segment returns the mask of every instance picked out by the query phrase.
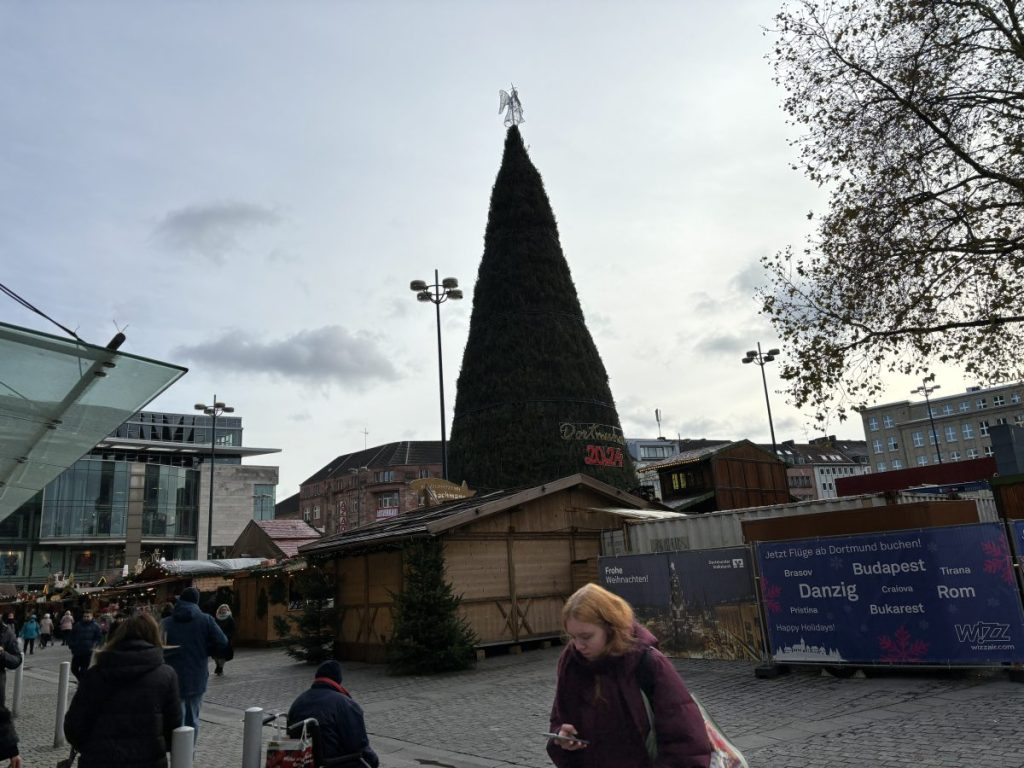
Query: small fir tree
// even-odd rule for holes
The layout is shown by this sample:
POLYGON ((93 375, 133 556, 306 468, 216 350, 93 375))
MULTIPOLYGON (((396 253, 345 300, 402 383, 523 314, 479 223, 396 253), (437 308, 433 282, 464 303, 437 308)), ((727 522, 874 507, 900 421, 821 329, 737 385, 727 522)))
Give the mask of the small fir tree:
POLYGON ((535 485, 580 472, 625 489, 637 483, 622 437, 621 427, 603 363, 586 325, 568 264, 561 250, 557 225, 539 173, 529 158, 517 125, 507 131, 502 163, 493 188, 482 257, 474 291, 469 334, 459 377, 449 451, 449 477, 481 491, 535 485))
POLYGON ((476 635, 458 612, 462 597, 454 595, 451 585, 444 580, 443 545, 433 538, 409 541, 403 552, 405 575, 402 593, 394 594, 394 632, 388 647, 389 668, 393 674, 427 674, 470 668, 475 662, 476 635))
POLYGON ((318 664, 333 657, 336 637, 338 612, 335 606, 335 581, 333 573, 320 567, 312 565, 292 575, 292 590, 293 598, 300 594, 304 602, 300 616, 275 616, 274 625, 277 635, 283 640, 287 655, 311 665, 318 664))

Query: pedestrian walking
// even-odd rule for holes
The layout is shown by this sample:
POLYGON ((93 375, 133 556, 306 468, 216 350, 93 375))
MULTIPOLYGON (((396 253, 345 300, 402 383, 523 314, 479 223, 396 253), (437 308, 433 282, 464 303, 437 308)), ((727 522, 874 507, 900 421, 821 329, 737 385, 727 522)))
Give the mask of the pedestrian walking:
POLYGON ((208 657, 223 655, 229 642, 213 617, 201 611, 198 604, 200 596, 199 590, 194 587, 188 587, 181 594, 171 616, 162 620, 161 627, 164 636, 167 663, 177 671, 182 711, 182 724, 193 728, 196 743, 199 735, 199 715, 203 697, 207 688, 209 675, 208 657))
POLYGON ((370 745, 366 730, 363 710, 342 684, 342 666, 337 660, 330 660, 321 664, 316 671, 312 686, 295 699, 288 711, 287 724, 291 726, 308 718, 314 718, 318 721, 324 759, 329 762, 332 758, 358 753, 371 768, 379 768, 379 758, 370 745))
POLYGON ((218 656, 214 655, 215 667, 215 672, 218 676, 223 675, 224 664, 233 659, 233 637, 236 628, 234 619, 229 605, 225 604, 221 604, 217 609, 215 615, 215 620, 227 639, 228 643, 223 655, 218 656))
POLYGON ((106 645, 96 655, 96 664, 84 673, 64 720, 64 732, 68 742, 80 752, 79 768, 95 768, 113 766, 120 768, 166 768, 173 730, 181 725, 181 707, 176 673, 164 660, 159 627, 154 618, 142 612, 119 622, 106 645))
POLYGON ((562 610, 563 627, 570 640, 558 659, 556 695, 550 715, 550 731, 558 736, 548 741, 547 751, 553 763, 560 768, 641 768, 652 765, 648 736, 656 741, 657 764, 683 768, 708 768, 712 750, 701 713, 670 661, 657 650, 658 639, 634 620, 633 610, 625 600, 595 584, 587 584, 569 597, 562 610), (641 662, 646 665, 653 682, 648 702, 638 680, 641 662))
POLYGON ((23 656, 16 637, 13 627, 4 622, 0 627, 0 707, 5 706, 6 670, 15 669, 23 663, 23 656))
POLYGON ((53 638, 54 625, 50 614, 46 612, 39 623, 40 627, 40 649, 46 648, 52 642, 53 638))
POLYGON ((76 622, 71 630, 68 644, 72 654, 71 671, 75 676, 77 681, 81 681, 83 674, 89 667, 94 649, 100 646, 102 642, 102 634, 100 628, 93 619, 91 611, 85 610, 80 621, 76 622))
POLYGON ((36 640, 39 636, 40 632, 39 624, 34 614, 30 614, 21 629, 20 636, 24 642, 24 649, 29 655, 33 655, 36 640))
POLYGON ((59 622, 59 627, 61 634, 62 645, 67 646, 70 639, 70 634, 75 621, 70 610, 66 610, 59 622))
POLYGON ((10 760, 9 768, 22 768, 22 759, 19 754, 18 743, 18 737, 10 711, 0 704, 0 760, 10 760))

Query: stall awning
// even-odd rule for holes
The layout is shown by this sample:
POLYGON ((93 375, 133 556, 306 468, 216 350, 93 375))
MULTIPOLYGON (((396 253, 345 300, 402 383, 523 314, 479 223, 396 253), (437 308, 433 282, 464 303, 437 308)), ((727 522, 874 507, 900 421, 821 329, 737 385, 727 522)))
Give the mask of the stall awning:
POLYGON ((0 323, 0 521, 10 514, 188 371, 186 368, 27 329, 0 323))

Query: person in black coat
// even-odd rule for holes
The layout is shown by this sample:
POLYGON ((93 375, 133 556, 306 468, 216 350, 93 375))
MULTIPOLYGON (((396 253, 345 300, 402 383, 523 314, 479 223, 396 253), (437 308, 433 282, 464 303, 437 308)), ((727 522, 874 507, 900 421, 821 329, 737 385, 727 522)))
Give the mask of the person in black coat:
POLYGON ((0 708, 6 704, 5 694, 6 690, 6 670, 15 669, 23 663, 23 656, 19 646, 12 622, 12 626, 5 623, 0 624, 0 708))
POLYGON ((18 743, 18 737, 15 729, 10 711, 5 706, 0 706, 0 760, 10 759, 9 768, 22 768, 22 759, 19 754, 18 743))
POLYGON ((215 620, 227 639, 227 647, 218 655, 214 656, 215 666, 215 674, 223 676, 224 664, 228 661, 232 660, 234 656, 233 643, 233 637, 236 627, 235 621, 231 612, 230 606, 226 604, 221 604, 217 609, 215 613, 215 620))
POLYGON ((373 768, 379 768, 379 758, 368 742, 363 711, 342 684, 342 668, 337 660, 329 660, 318 666, 312 687, 298 696, 289 709, 287 720, 289 726, 309 718, 314 718, 319 722, 323 759, 329 759, 352 753, 361 753, 362 758, 373 768))
POLYGON ((68 742, 80 752, 79 768, 96 768, 116 765, 120 768, 166 768, 173 730, 181 725, 181 706, 176 672, 163 661, 159 626, 149 614, 141 613, 120 623, 107 644, 97 655, 95 665, 85 671, 64 720, 64 732, 68 742))

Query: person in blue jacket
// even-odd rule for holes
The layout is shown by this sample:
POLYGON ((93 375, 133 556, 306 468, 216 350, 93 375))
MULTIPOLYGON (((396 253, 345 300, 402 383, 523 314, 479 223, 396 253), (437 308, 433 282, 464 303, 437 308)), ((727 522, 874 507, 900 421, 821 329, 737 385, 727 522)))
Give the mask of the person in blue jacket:
POLYGON ((342 684, 342 667, 338 661, 330 660, 321 664, 318 668, 311 688, 299 695, 289 709, 287 720, 289 726, 309 718, 315 718, 319 723, 322 745, 323 758, 327 760, 348 754, 359 753, 372 768, 379 768, 379 758, 369 744, 362 707, 352 699, 348 691, 342 684))
POLYGON ((73 625, 68 643, 72 655, 71 670, 79 682, 91 663, 93 650, 102 644, 102 632, 99 626, 93 619, 91 611, 86 610, 82 615, 82 619, 73 625))
POLYGON ((209 680, 209 660, 211 656, 222 657, 226 651, 228 640, 212 616, 205 613, 198 607, 200 592, 194 587, 188 587, 181 594, 170 616, 161 620, 161 627, 164 637, 166 662, 177 672, 182 708, 182 725, 194 728, 194 744, 198 741, 200 708, 209 680))
POLYGON ((25 622, 21 630, 20 635, 24 641, 24 646, 29 655, 34 655, 34 650, 35 642, 40 633, 39 624, 34 614, 31 614, 25 622))

